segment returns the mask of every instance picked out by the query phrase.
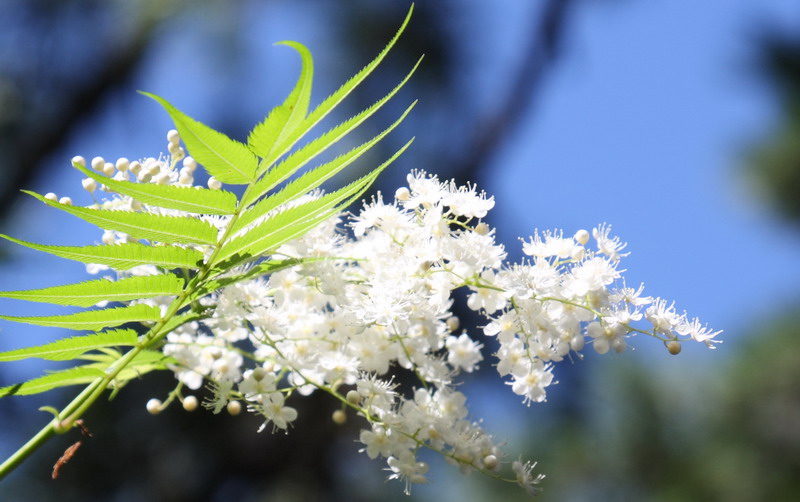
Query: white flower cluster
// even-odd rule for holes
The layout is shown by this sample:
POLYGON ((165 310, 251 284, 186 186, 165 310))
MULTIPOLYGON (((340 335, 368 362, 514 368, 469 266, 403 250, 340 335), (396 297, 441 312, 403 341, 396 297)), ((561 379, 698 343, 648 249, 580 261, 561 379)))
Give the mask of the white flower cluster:
MULTIPOLYGON (((353 215, 339 215, 278 250, 272 259, 300 258, 301 263, 266 276, 234 283, 201 300, 202 305, 213 312, 207 319, 186 324, 169 334, 162 351, 174 360, 173 370, 181 384, 195 391, 208 381, 215 395, 205 404, 217 413, 224 408, 238 413, 240 401, 276 429, 287 429, 298 413, 286 400, 321 390, 330 394, 369 423, 358 437, 368 457, 386 459, 390 478, 410 483, 425 483, 428 466, 416 456, 422 446, 440 453, 466 473, 475 469, 501 479, 502 455, 494 440, 475 422, 469 420, 464 395, 455 390, 459 373, 474 371, 484 358, 482 343, 460 329, 451 311, 454 289, 469 288, 468 306, 486 317, 482 335, 497 338, 496 369, 525 404, 544 401, 555 363, 583 351, 587 340, 597 353, 622 352, 630 336, 644 333, 663 341, 671 353, 679 353, 681 341, 692 339, 713 347, 717 333, 676 312, 666 300, 642 296, 642 288, 626 288, 619 267, 625 245, 612 235, 607 224, 566 237, 561 231, 536 233, 522 245, 528 260, 507 265, 505 248, 496 242, 494 230, 482 221, 495 202, 473 186, 460 187, 417 170, 408 176, 408 186, 397 190, 394 202, 384 202, 380 195, 353 215), (398 389, 395 374, 405 372, 419 383, 412 389, 398 389)), ((192 184, 195 164, 188 156, 179 171, 175 159, 91 164, 111 176, 153 183, 192 184)), ((532 474, 533 464, 512 462, 510 478, 533 493, 542 477, 532 474)), ((164 212, 116 194, 102 206, 164 212)), ((109 232, 102 238, 107 245, 128 237, 109 232)), ((222 230, 228 223, 228 218, 210 220, 222 230)), ((169 146, 174 159, 183 157, 183 151, 169 146)), ((346 418, 340 410, 333 418, 339 423, 346 418)), ((170 145, 177 145, 176 135, 170 132, 170 145)), ((219 182, 212 179, 208 187, 220 188, 219 182)), ((131 273, 156 273, 145 268, 131 273)), ((98 188, 85 180, 86 190, 98 188)))

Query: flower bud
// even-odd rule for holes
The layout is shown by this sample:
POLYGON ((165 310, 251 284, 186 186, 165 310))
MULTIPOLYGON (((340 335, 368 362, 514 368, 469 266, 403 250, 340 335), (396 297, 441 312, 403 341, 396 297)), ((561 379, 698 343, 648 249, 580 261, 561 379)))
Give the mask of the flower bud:
POLYGON ((130 173, 131 171, 134 175, 138 175, 140 172, 142 167, 140 162, 136 161, 134 161, 130 163, 129 167, 130 173))
POLYGON ((162 410, 161 405, 162 407, 162 402, 158 399, 153 398, 149 400, 146 404, 146 408, 149 413, 153 415, 159 414, 162 410))
POLYGON ((221 182, 214 177, 213 176, 208 179, 208 186, 209 188, 214 190, 218 190, 222 188, 222 182, 221 182))
POLYGON ((182 405, 185 411, 191 412, 197 409, 198 405, 198 400, 195 396, 191 395, 184 398, 182 405))
POLYGON ((123 157, 117 159, 115 166, 118 171, 123 172, 127 171, 130 167, 130 163, 128 159, 123 157))
POLYGON ((69 197, 68 197, 64 196, 66 197, 61 197, 58 202, 61 204, 66 205, 72 205, 73 203, 72 199, 69 197))
POLYGON ((582 245, 584 245, 589 241, 590 235, 588 231, 584 229, 580 229, 575 233, 574 237, 575 241, 582 245))
POLYGON ((347 420, 347 416, 344 410, 338 409, 333 412, 332 417, 331 417, 333 422, 337 425, 341 425, 345 424, 347 420))
POLYGON ((582 246, 576 246, 571 250, 570 255, 571 257, 574 261, 578 261, 582 260, 585 255, 585 248, 582 246))
POLYGON ((670 354, 675 355, 676 355, 680 353, 682 349, 682 345, 676 340, 672 340, 668 342, 667 341, 666 346, 670 354))
POLYGON ((55 193, 51 192, 49 192, 45 195, 45 199, 47 199, 56 202, 58 201, 58 197, 55 193))
POLYGON ((183 159, 183 167, 187 168, 191 171, 193 172, 197 167, 197 163, 194 158, 190 157, 192 156, 188 156, 183 159))
POLYGON ((455 316, 450 316, 452 317, 447 318, 446 323, 447 327, 450 332, 455 332, 459 327, 460 323, 459 318, 455 316))
POLYGON ((109 162, 105 162, 103 166, 102 171, 106 176, 113 176, 114 173, 116 169, 114 164, 109 162))
POLYGON ((486 235, 490 232, 490 228, 489 225, 483 222, 479 222, 474 228, 474 232, 478 234, 479 235, 486 235))
POLYGON ((260 382, 265 377, 266 373, 266 371, 261 367, 255 367, 252 373, 252 376, 255 381, 260 382))
POLYGON ((396 190, 395 195, 395 199, 402 202, 406 201, 410 199, 410 192, 408 188, 404 187, 401 187, 396 190))
POLYGON ((227 412, 232 416, 236 416, 240 414, 242 409, 242 406, 240 402, 235 400, 231 400, 233 401, 229 401, 226 407, 227 412))
POLYGON ((82 185, 84 189, 90 193, 94 192, 97 188, 97 184, 95 180, 91 178, 84 178, 82 181, 82 185))
POLYGON ((353 405, 357 405, 360 403, 361 399, 361 395, 355 390, 349 390, 346 395, 346 399, 349 403, 353 405))
POLYGON ((74 156, 72 159, 72 164, 74 165, 78 165, 82 167, 86 167, 86 161, 84 157, 77 155, 79 156, 74 156))
POLYGON ((496 470, 499 464, 498 460, 496 456, 491 454, 483 457, 483 464, 485 468, 492 471, 496 470))
POLYGON ((103 168, 105 164, 105 160, 101 157, 97 156, 99 157, 94 157, 91 162, 91 168, 97 171, 102 171, 103 168))
POLYGON ((170 144, 178 144, 180 141, 180 136, 178 132, 179 131, 172 129, 174 130, 169 130, 167 134, 167 139, 170 144))

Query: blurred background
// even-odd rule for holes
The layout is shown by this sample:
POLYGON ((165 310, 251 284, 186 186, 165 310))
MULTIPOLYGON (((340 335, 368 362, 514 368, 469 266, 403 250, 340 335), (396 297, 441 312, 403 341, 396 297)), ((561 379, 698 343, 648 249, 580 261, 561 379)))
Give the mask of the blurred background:
MULTIPOLYGON (((633 252, 626 262, 628 284, 645 283, 647 293, 667 297, 725 334, 717 351, 689 346, 675 358, 653 339, 635 339, 627 353, 561 363, 547 404, 525 407, 498 378, 488 359, 464 387, 473 417, 506 443, 510 457, 534 458, 547 476, 541 501, 625 500, 795 500, 800 490, 800 235, 800 4, 795 0, 538 0, 534 1, 420 0, 409 28, 381 70, 347 101, 339 121, 384 95, 423 52, 424 65, 386 113, 370 121, 348 147, 383 129, 413 98, 421 101, 409 119, 361 168, 369 170, 414 134, 418 141, 379 181, 377 188, 392 194, 412 167, 461 181, 474 181, 497 199, 490 220, 513 260, 521 257, 518 239, 537 229, 563 228, 567 234, 608 221, 633 252)), ((5 0, 0 7, 0 230, 23 240, 74 246, 99 241, 101 233, 19 194, 20 188, 71 196, 80 204, 92 202, 68 161, 73 155, 142 158, 165 152, 169 116, 136 89, 160 94, 194 117, 239 139, 292 89, 300 58, 275 42, 291 38, 308 45, 316 58, 314 104, 320 101, 376 55, 400 24, 410 3, 369 1, 5 0)), ((260 420, 170 409, 155 418, 144 411, 147 398, 165 396, 175 383, 170 375, 149 375, 86 415, 95 437, 84 444, 56 481, 49 480, 53 463, 77 437, 56 437, 0 485, 0 499, 12 501, 218 501, 525 500, 521 490, 477 476, 464 477, 431 454, 431 482, 403 496, 401 483, 385 481, 384 465, 358 453, 356 417, 341 427, 326 419, 336 406, 322 396, 293 401, 301 415, 288 435, 255 434, 260 420)), ((3 244, 0 248, 0 290, 19 289, 82 280, 84 267, 3 244)), ((66 403, 76 390, 63 393, 0 400, 0 456, 7 457, 48 420, 39 405, 66 403)), ((0 351, 41 343, 63 334, 1 322, 0 351)), ((32 377, 53 364, 17 363, 0 365, 2 386, 32 377)), ((8 301, 0 303, 0 312, 23 315, 43 312, 8 301)))

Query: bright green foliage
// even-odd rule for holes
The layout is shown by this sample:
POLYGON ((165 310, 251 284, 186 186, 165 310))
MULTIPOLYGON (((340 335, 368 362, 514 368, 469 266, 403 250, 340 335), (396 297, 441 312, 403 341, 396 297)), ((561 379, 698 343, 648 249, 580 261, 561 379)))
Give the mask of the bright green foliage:
MULTIPOLYGON (((128 235, 129 239, 146 241, 104 245, 64 246, 28 242, 0 234, 2 238, 22 246, 86 264, 104 265, 119 271, 148 266, 132 275, 122 272, 116 282, 103 279, 31 290, 2 292, 0 298, 84 307, 110 302, 122 302, 124 306, 81 311, 72 314, 29 317, 0 315, 1 320, 94 332, 0 353, 0 362, 32 358, 51 360, 80 360, 85 364, 48 374, 17 385, 0 388, 0 396, 33 394, 68 385, 89 384, 62 412, 77 420, 107 389, 117 390, 127 381, 154 370, 166 369, 171 360, 160 352, 166 336, 185 323, 208 317, 207 307, 198 300, 224 286, 273 272, 302 262, 282 256, 271 256, 281 245, 299 237, 349 205, 369 188, 378 175, 410 145, 411 140, 381 165, 350 184, 321 196, 306 196, 356 161, 398 126, 414 106, 413 102, 385 131, 339 157, 313 168, 293 182, 288 179, 382 108, 407 81, 420 62, 383 99, 292 152, 293 147, 342 102, 381 63, 409 21, 411 11, 398 32, 377 57, 309 113, 314 61, 309 50, 297 42, 281 42, 299 52, 303 66, 291 94, 252 130, 245 145, 193 119, 159 96, 143 93, 161 104, 172 118, 189 154, 221 183, 245 185, 241 198, 228 191, 110 178, 74 162, 73 167, 102 187, 96 194, 106 192, 133 199, 124 204, 132 210, 111 210, 98 204, 88 207, 60 203, 33 192, 24 191, 46 204, 102 228, 128 235), (130 323, 143 323, 140 330, 108 329, 130 323), (159 296, 157 307, 151 299, 159 296), (280 192, 270 193, 282 184, 280 192)), ((0 479, 41 443, 37 439, 34 447, 24 447, 0 467, 0 479)), ((54 431, 52 422, 36 438, 47 438, 54 431)))
POLYGON ((12 395, 30 395, 45 392, 57 388, 65 386, 85 384, 90 383, 96 379, 103 376, 103 371, 95 367, 77 367, 53 372, 41 377, 35 378, 26 382, 0 388, 0 397, 12 395))
POLYGON ((144 265, 153 265, 165 268, 197 268, 202 261, 204 255, 195 249, 170 246, 153 246, 136 243, 79 247, 69 246, 43 245, 24 241, 0 234, 0 237, 25 247, 88 264, 94 263, 108 266, 120 270, 128 270, 134 267, 144 265))
POLYGON ((309 50, 301 44, 290 41, 285 41, 278 44, 293 47, 300 54, 302 61, 301 73, 294 88, 284 102, 270 112, 266 119, 255 127, 248 137, 248 146, 252 151, 265 160, 264 167, 260 167, 258 174, 262 174, 265 168, 284 152, 277 151, 277 147, 283 144, 285 140, 291 136, 304 121, 309 107, 313 73, 313 59, 309 50))
POLYGON ((134 330, 126 329, 110 330, 105 332, 67 338, 58 340, 44 345, 0 353, 0 362, 20 360, 30 358, 38 358, 55 361, 74 359, 89 351, 96 350, 102 348, 118 346, 135 346, 139 337, 134 330))
POLYGON ((87 307, 97 304, 103 301, 118 302, 161 296, 178 296, 182 291, 184 281, 171 274, 151 276, 134 276, 115 281, 111 281, 103 279, 88 281, 76 284, 40 289, 22 291, 0 292, 0 297, 39 302, 87 307))
POLYGON ((25 317, 0 315, 0 319, 30 324, 80 330, 98 330, 108 327, 117 326, 131 322, 154 322, 160 320, 160 312, 158 308, 142 304, 137 304, 129 306, 87 311, 64 315, 25 317))
POLYGON ((23 190, 23 192, 33 196, 49 205, 74 215, 105 230, 114 230, 128 234, 136 238, 165 243, 193 243, 212 244, 216 242, 217 230, 214 226, 205 221, 190 217, 165 216, 157 214, 128 211, 97 209, 92 209, 64 204, 47 199, 43 196, 30 191, 23 190))
POLYGON ((198 187, 188 187, 147 183, 137 183, 115 180, 74 163, 73 167, 115 192, 129 196, 144 203, 165 208, 201 214, 226 215, 235 213, 237 202, 235 194, 222 190, 211 190, 198 187))
POLYGON ((208 172, 224 183, 235 184, 246 184, 255 181, 258 162, 256 157, 247 146, 185 115, 161 97, 145 92, 141 93, 156 100, 167 110, 174 122, 178 131, 192 156, 205 167, 208 172))

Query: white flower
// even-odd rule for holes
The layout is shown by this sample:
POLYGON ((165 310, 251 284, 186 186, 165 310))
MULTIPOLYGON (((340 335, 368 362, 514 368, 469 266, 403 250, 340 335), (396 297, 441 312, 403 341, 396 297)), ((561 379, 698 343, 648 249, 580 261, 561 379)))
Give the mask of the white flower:
POLYGON ((446 346, 448 353, 448 363, 455 367, 471 373, 483 358, 481 352, 483 345, 473 341, 465 332, 458 337, 453 336, 447 337, 446 346))
POLYGON ((425 475, 428 471, 428 467, 427 463, 417 461, 416 457, 411 450, 403 450, 397 457, 393 456, 389 457, 387 463, 392 474, 389 475, 389 479, 400 479, 406 481, 404 492, 407 495, 411 494, 409 485, 412 483, 417 484, 427 483, 427 479, 425 475))

